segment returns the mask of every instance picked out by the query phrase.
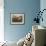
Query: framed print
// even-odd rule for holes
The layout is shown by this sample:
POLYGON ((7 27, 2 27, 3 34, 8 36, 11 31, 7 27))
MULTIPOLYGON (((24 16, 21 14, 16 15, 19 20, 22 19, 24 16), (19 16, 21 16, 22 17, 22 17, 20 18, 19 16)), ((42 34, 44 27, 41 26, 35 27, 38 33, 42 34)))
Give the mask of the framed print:
POLYGON ((24 14, 21 14, 11 13, 11 24, 24 24, 24 14))

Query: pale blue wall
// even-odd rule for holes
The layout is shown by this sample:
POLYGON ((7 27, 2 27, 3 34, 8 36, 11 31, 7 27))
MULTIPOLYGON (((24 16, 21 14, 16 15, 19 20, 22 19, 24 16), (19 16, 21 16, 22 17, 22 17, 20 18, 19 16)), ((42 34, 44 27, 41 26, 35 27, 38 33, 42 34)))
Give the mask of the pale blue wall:
MULTIPOLYGON (((43 12, 42 18, 43 16, 43 21, 44 22, 40 21, 40 25, 44 26, 45 28, 46 26, 46 10, 43 12)), ((40 3, 40 10, 43 11, 41 10, 46 9, 46 4, 46 0, 41 0, 40 3)))
POLYGON ((25 36, 26 33, 27 35, 27 32, 31 31, 32 27, 32 21, 34 25, 33 19, 35 18, 33 17, 36 17, 35 11, 36 13, 37 9, 40 9, 40 1, 38 0, 4 0, 4 26, 5 30, 4 28, 5 32, 4 34, 5 36, 5 40, 12 41, 16 41, 25 36), (10 22, 10 14, 11 12, 16 13, 18 12, 26 14, 25 15, 25 24, 23 25, 11 25, 10 22))

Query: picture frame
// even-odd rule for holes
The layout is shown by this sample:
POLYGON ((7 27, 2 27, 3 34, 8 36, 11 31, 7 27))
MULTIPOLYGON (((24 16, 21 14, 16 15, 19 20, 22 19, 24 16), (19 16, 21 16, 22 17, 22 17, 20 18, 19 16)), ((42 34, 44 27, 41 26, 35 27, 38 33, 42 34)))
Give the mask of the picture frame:
POLYGON ((11 13, 11 24, 24 24, 24 20, 25 18, 23 13, 19 14, 21 13, 11 13))

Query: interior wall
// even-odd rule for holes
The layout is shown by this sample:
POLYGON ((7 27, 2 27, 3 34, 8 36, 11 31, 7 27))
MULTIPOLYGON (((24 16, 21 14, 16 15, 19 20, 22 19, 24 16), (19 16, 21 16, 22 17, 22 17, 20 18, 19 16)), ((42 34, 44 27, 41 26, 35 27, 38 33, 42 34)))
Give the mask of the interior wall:
POLYGON ((30 31, 31 33, 32 29, 32 24, 35 24, 33 20, 34 18, 34 17, 38 16, 34 13, 38 11, 39 11, 40 7, 40 0, 4 0, 4 34, 5 38, 4 36, 5 40, 10 41, 17 41, 21 38, 22 38, 30 31), (11 19, 10 16, 11 18, 10 13, 24 13, 25 17, 25 24, 23 25, 12 25, 10 19, 11 19))
MULTIPOLYGON (((42 18, 43 16, 43 23, 41 20, 40 25, 41 25, 46 27, 46 10, 43 12, 42 18)), ((40 3, 40 7, 41 11, 44 9, 46 9, 46 4, 46 0, 41 0, 40 3)))

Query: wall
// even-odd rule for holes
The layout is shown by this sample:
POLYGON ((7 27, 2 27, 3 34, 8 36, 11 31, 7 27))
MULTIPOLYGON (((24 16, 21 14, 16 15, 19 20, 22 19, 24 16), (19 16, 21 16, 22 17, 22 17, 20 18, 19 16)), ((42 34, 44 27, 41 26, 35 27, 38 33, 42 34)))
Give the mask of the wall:
MULTIPOLYGON (((45 21, 46 17, 46 11, 44 11, 42 16, 43 18, 43 23, 41 20, 40 25, 41 25, 46 27, 46 19, 45 21)), ((46 9, 46 0, 41 0, 40 3, 40 7, 41 11, 44 9, 46 9)))
POLYGON ((39 11, 40 7, 40 1, 38 0, 4 0, 4 30, 5 40, 10 41, 17 41, 21 38, 25 36, 25 34, 27 34, 30 30, 31 32, 32 26, 32 24, 36 24, 33 22, 34 17, 38 16, 34 13, 37 11, 39 11), (10 13, 24 13, 25 15, 25 24, 23 25, 11 25, 10 22, 10 13))

